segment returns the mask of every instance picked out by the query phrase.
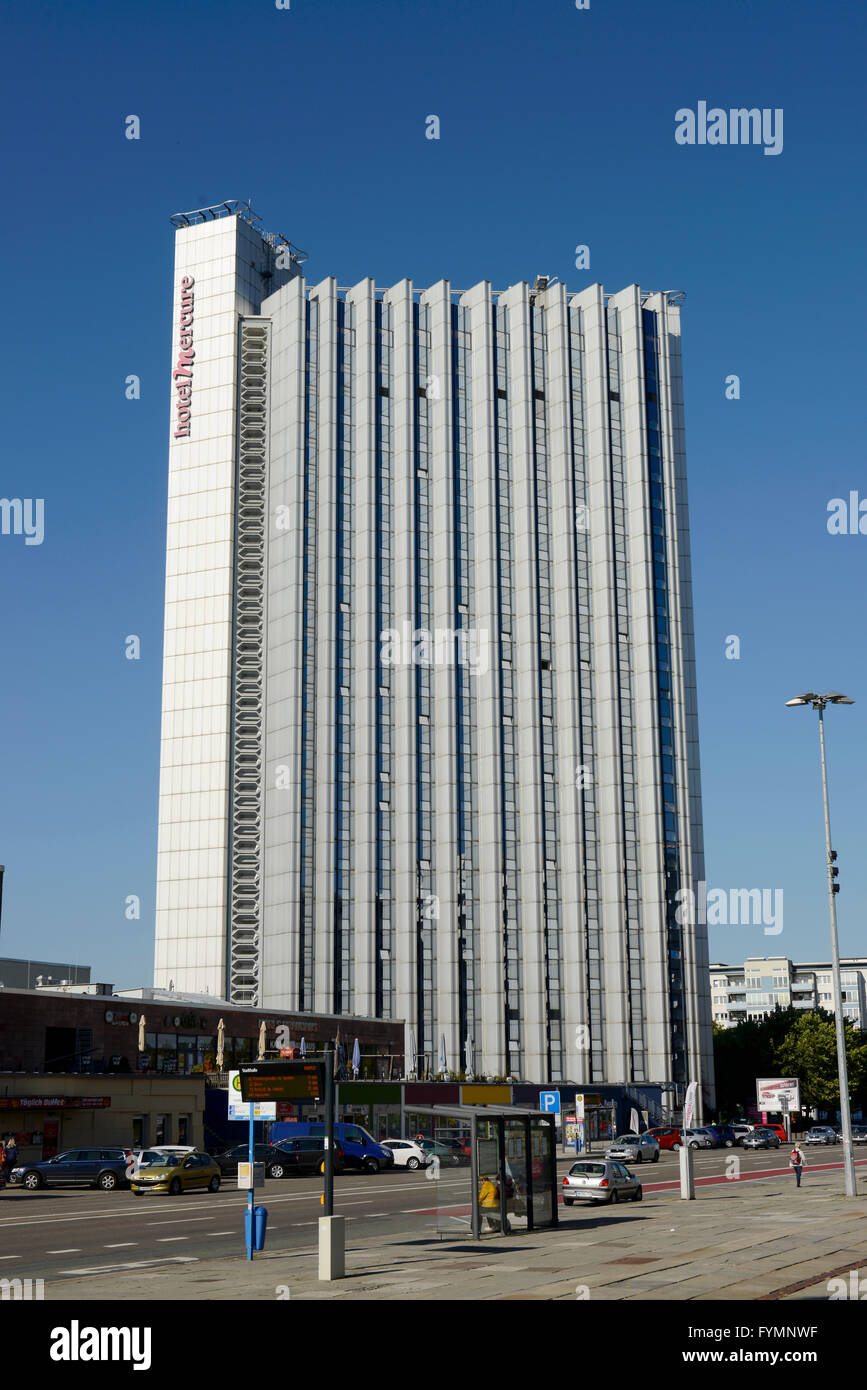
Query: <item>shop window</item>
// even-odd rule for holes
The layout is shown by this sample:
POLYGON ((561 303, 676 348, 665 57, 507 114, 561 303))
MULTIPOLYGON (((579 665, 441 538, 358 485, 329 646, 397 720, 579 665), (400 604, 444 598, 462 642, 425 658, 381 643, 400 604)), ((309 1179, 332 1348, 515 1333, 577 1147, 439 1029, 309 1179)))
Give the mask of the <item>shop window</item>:
POLYGON ((177 1069, 177 1034, 157 1034, 157 1070, 162 1073, 175 1073, 177 1069))
POLYGON ((132 1118, 132 1145, 134 1149, 142 1149, 147 1147, 147 1117, 143 1116, 137 1116, 132 1118))
POLYGON ((183 1145, 187 1145, 191 1142, 190 1138, 191 1130, 191 1117, 188 1115, 179 1115, 177 1122, 177 1143, 183 1145))
POLYGON ((231 1045, 233 1051, 234 1067, 242 1063, 252 1062, 255 1058, 258 1048, 257 1041, 252 1038, 237 1038, 227 1039, 227 1044, 231 1045))
POLYGON ((169 1130, 168 1117, 164 1115, 157 1115, 155 1122, 155 1144, 158 1146, 165 1145, 170 1142, 169 1135, 169 1130))

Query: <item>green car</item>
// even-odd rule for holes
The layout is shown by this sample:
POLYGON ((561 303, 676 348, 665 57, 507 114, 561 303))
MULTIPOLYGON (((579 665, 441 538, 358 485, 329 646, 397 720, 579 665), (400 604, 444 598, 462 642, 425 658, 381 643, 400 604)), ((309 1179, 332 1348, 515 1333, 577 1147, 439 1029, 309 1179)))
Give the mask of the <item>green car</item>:
POLYGON ((150 1193, 164 1193, 170 1195, 177 1195, 190 1190, 202 1189, 212 1192, 218 1191, 221 1179, 220 1170, 214 1161, 208 1154, 196 1151, 182 1154, 145 1150, 140 1157, 138 1169, 130 1178, 130 1186, 135 1197, 150 1193))

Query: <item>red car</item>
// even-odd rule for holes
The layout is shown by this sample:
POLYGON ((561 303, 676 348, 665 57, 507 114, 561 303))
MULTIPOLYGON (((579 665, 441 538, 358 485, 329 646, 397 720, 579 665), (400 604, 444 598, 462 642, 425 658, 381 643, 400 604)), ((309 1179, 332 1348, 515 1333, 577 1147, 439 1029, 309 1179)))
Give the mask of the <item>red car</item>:
POLYGON ((779 1139, 783 1143, 787 1142, 787 1137, 785 1127, 780 1123, 767 1122, 766 1124, 758 1123, 754 1126, 754 1130, 771 1130, 779 1139))
POLYGON ((662 1149, 672 1150, 680 1141, 680 1132, 679 1128, 673 1127, 657 1127, 647 1131, 658 1143, 661 1151, 662 1149))

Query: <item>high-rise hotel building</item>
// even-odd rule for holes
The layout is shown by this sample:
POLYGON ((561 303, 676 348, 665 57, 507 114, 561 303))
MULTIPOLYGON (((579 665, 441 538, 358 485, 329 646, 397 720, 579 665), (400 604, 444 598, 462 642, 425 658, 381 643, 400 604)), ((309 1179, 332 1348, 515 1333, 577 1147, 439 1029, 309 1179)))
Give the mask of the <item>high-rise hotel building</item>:
POLYGON ((577 293, 541 279, 496 292, 487 281, 458 292, 445 279, 429 287, 305 281, 295 247, 263 231, 246 204, 229 204, 177 217, 155 983, 272 1008, 404 1018, 423 1067, 508 1074, 535 1081, 701 1083, 709 1101, 713 1085, 706 929, 679 920, 677 892, 704 877, 678 306, 672 295, 590 285, 577 293))

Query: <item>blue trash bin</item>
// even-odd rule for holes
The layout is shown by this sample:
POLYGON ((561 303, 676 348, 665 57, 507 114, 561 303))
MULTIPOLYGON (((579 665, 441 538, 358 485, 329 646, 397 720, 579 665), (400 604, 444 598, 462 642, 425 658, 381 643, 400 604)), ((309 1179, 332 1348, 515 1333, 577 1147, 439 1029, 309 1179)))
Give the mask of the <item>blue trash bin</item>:
POLYGON ((248 1248, 252 1245, 252 1249, 259 1251, 264 1249, 267 1223, 267 1209, 261 1206, 255 1206, 251 1214, 249 1207, 245 1212, 245 1243, 248 1248), (251 1216, 252 1223, 253 1238, 251 1242, 251 1216))

